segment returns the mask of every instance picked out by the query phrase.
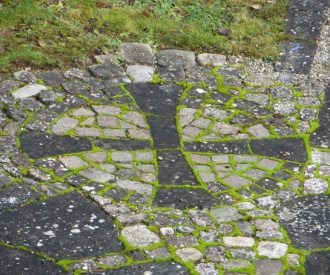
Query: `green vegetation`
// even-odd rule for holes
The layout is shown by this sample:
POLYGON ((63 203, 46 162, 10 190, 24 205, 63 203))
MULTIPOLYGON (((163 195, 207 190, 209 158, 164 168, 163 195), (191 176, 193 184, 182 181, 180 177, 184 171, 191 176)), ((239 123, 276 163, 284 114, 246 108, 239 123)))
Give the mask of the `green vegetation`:
POLYGON ((204 52, 234 55, 240 54, 262 58, 269 61, 275 59, 278 54, 278 43, 283 37, 283 26, 288 0, 111 0, 5 0, 0 0, 0 72, 10 72, 25 67, 30 67, 34 69, 61 68, 91 64, 94 55, 105 54, 116 51, 122 42, 139 42, 151 44, 155 50, 168 49, 181 49, 192 50, 198 53, 204 52))

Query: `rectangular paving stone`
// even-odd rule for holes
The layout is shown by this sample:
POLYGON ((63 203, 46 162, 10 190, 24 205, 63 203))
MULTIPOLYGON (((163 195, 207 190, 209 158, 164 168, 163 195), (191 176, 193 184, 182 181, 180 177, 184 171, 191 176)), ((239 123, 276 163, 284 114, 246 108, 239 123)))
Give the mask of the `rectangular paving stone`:
POLYGON ((92 105, 93 110, 99 114, 117 115, 121 113, 122 112, 121 108, 115 106, 109 105, 92 105))
POLYGON ((181 236, 175 237, 177 236, 171 236, 173 237, 168 237, 166 240, 166 244, 169 246, 180 247, 191 246, 195 246, 199 244, 197 238, 193 236, 181 236))
POLYGON ((125 138, 126 136, 125 130, 123 129, 104 129, 103 131, 103 135, 107 137, 120 138, 125 138))
POLYGON ((236 188, 239 188, 247 184, 252 183, 249 180, 238 175, 236 175, 234 174, 222 180, 226 183, 236 188))
POLYGON ((76 130, 76 134, 77 136, 90 137, 99 137, 101 135, 100 130, 101 129, 89 127, 76 127, 75 130, 76 130))

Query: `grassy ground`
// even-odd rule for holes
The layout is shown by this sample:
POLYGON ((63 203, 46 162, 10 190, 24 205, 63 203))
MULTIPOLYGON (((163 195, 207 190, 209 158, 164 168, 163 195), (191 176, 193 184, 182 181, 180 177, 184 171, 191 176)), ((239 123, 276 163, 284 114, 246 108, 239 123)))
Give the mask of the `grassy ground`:
POLYGON ((288 0, 125 0, 0 0, 0 72, 11 72, 23 67, 32 67, 32 69, 67 68, 74 66, 82 66, 90 63, 94 55, 105 54, 116 51, 122 42, 141 42, 150 44, 156 49, 183 49, 192 50, 198 53, 204 52, 228 54, 233 55, 242 54, 256 57, 271 61, 275 59, 278 53, 277 43, 283 38, 283 28, 288 0), (219 34, 219 27, 222 27, 224 32, 230 35, 219 34))

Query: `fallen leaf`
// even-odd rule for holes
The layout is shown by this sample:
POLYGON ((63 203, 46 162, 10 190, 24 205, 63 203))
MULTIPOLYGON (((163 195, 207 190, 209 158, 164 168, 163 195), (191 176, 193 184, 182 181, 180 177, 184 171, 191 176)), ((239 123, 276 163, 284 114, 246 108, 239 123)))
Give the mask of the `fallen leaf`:
POLYGON ((45 42, 42 40, 38 40, 38 44, 42 47, 46 46, 46 42, 45 42))
POLYGON ((150 14, 148 12, 144 11, 143 11, 140 13, 144 16, 149 18, 150 16, 150 14))
POLYGON ((255 5, 251 5, 250 7, 255 10, 258 10, 262 7, 258 4, 253 4, 255 5))
POLYGON ((101 8, 108 8, 112 5, 110 3, 102 2, 97 2, 97 6, 101 8))
POLYGON ((13 32, 11 31, 2 31, 4 32, 0 32, 0 36, 9 37, 13 36, 13 32))

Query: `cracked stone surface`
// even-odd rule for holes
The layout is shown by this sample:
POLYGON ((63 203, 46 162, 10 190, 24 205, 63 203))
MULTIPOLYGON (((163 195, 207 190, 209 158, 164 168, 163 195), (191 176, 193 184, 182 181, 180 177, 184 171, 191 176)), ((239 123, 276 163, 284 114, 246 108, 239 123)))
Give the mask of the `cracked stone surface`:
POLYGON ((149 45, 138 43, 123 43, 120 52, 125 67, 114 63, 118 54, 96 57, 101 62, 90 67, 62 72, 53 70, 38 73, 19 71, 0 83, 0 262, 5 273, 26 274, 205 274, 257 274, 261 275, 280 274, 329 274, 329 242, 330 110, 330 86, 325 80, 314 78, 310 73, 314 54, 326 28, 328 1, 291 1, 286 33, 291 38, 282 43, 283 54, 274 65, 251 59, 179 50, 159 51, 153 54, 149 45), (167 81, 163 83, 150 83, 153 74, 167 81), (177 84, 184 81, 189 85, 177 84))

